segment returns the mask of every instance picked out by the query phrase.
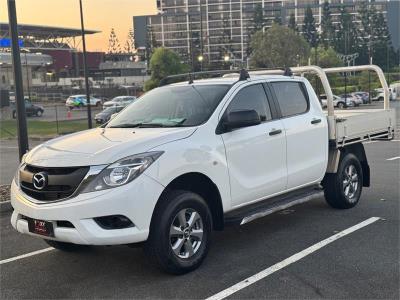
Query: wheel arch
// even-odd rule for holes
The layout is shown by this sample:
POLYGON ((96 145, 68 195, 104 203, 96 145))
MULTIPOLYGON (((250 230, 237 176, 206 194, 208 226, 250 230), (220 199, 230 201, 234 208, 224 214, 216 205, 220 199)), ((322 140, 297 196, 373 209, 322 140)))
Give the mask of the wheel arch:
POLYGON ((363 186, 365 187, 369 187, 370 185, 370 170, 367 158, 364 147, 365 146, 361 143, 355 143, 357 144, 353 144, 343 147, 341 150, 341 156, 342 158, 345 154, 350 153, 354 154, 359 160, 362 168, 363 176, 363 186))
POLYGON ((181 175, 172 180, 165 188, 161 194, 158 200, 154 209, 152 217, 151 224, 153 224, 154 213, 159 207, 164 195, 172 190, 184 190, 193 192, 199 194, 206 202, 210 210, 212 217, 212 225, 214 230, 223 230, 224 226, 224 218, 222 200, 219 190, 216 184, 207 176, 202 173, 196 172, 189 172, 181 175))

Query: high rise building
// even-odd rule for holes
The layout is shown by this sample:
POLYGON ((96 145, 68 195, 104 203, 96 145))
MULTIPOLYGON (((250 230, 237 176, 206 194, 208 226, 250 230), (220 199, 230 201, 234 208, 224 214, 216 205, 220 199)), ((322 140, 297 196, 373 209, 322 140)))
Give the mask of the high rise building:
MULTIPOLYGON (((283 24, 287 24, 290 15, 294 14, 297 25, 301 27, 307 6, 311 7, 317 26, 321 23, 322 15, 322 6, 325 0, 157 0, 158 14, 153 16, 134 17, 134 27, 137 47, 145 47, 150 43, 156 41, 160 45, 174 50, 185 60, 189 61, 201 55, 210 62, 222 61, 228 56, 231 61, 238 61, 245 62, 248 56, 247 51, 250 36, 253 26, 254 13, 257 6, 261 5, 266 23, 264 27, 269 27, 277 20, 283 24)), ((354 16, 358 14, 358 10, 361 2, 368 1, 369 5, 374 5, 377 10, 382 12, 387 20, 395 48, 400 48, 399 33, 400 35, 399 16, 400 2, 396 0, 329 0, 333 21, 338 22, 340 8, 345 7, 348 12, 354 16)))

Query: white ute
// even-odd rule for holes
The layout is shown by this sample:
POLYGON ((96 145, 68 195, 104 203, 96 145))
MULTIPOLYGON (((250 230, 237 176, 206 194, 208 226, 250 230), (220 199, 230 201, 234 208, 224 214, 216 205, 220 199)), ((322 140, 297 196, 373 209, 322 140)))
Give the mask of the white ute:
POLYGON ((395 112, 389 109, 388 89, 381 68, 370 66, 323 69, 315 66, 297 67, 288 70, 242 71, 238 74, 226 74, 222 77, 170 84, 165 84, 173 77, 162 81, 163 85, 147 93, 102 127, 57 138, 39 145, 24 156, 11 186, 11 202, 14 209, 11 222, 14 228, 22 233, 42 238, 50 245, 61 250, 75 250, 80 245, 110 245, 144 243, 146 253, 166 271, 175 274, 185 273, 199 266, 208 253, 211 230, 222 230, 227 222, 243 224, 281 209, 323 196, 332 207, 342 209, 354 207, 359 201, 362 189, 370 184, 370 172, 362 141, 393 138, 395 125, 395 112), (371 70, 378 74, 385 92, 384 110, 372 110, 334 111, 331 90, 326 74, 333 72, 360 71, 371 70), (302 75, 306 73, 315 73, 320 77, 327 96, 328 110, 325 114, 311 85, 302 75))

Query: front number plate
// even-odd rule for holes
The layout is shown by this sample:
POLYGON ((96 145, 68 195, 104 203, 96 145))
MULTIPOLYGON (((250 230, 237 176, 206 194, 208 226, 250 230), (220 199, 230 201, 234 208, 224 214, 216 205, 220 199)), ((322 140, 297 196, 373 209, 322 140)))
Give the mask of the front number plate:
POLYGON ((33 219, 28 219, 28 223, 29 231, 33 233, 41 235, 50 237, 54 237, 53 224, 50 222, 45 221, 41 220, 33 219))

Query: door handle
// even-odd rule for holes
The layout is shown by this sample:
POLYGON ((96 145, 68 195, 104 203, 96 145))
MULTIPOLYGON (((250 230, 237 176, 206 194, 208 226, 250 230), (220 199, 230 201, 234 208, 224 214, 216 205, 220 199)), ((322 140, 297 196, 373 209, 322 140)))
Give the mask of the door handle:
POLYGON ((283 132, 282 131, 281 129, 273 129, 273 130, 269 132, 269 134, 270 136, 277 135, 283 132))
POLYGON ((312 119, 311 122, 311 124, 316 124, 321 123, 322 120, 320 119, 312 119))

